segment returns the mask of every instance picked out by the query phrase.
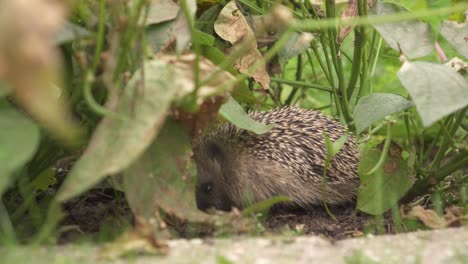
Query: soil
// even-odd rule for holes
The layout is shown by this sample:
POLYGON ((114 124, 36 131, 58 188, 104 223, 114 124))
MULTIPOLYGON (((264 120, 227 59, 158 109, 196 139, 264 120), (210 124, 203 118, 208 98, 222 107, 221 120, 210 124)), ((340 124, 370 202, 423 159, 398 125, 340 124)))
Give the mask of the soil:
POLYGON ((64 243, 88 236, 94 237, 100 234, 107 233, 107 237, 101 239, 109 240, 118 235, 118 233, 127 227, 132 224, 133 215, 125 199, 123 193, 110 188, 104 189, 93 189, 81 196, 65 203, 62 208, 64 212, 64 217, 61 222, 59 230, 60 234, 58 243, 64 243), (103 229, 107 229, 107 232, 103 229))
MULTIPOLYGON (((272 209, 264 224, 267 232, 276 233, 285 231, 287 227, 299 234, 312 235, 318 235, 333 241, 353 237, 362 236, 364 232, 376 232, 376 225, 373 217, 354 210, 354 205, 350 204, 348 205, 330 207, 332 214, 336 217, 336 221, 320 206, 312 207, 307 209, 293 208, 284 208, 278 207, 272 209)), ((66 203, 63 208, 65 212, 65 217, 60 224, 62 232, 58 241, 64 243, 75 240, 80 237, 88 235, 95 236, 103 232, 102 228, 124 228, 132 224, 132 214, 124 198, 123 193, 117 191, 109 188, 110 189, 94 189, 85 194, 66 203)), ((389 217, 385 217, 383 224, 384 233, 393 233, 392 225, 389 217)))
POLYGON ((295 230, 306 235, 316 235, 327 238, 333 241, 353 237, 361 236, 366 232, 377 233, 379 226, 384 233, 394 233, 393 225, 390 219, 390 215, 384 215, 383 221, 376 221, 374 217, 357 211, 356 212, 354 203, 340 206, 329 206, 331 212, 336 219, 333 219, 322 206, 317 206, 304 209, 297 208, 295 209, 281 208, 272 211, 266 222, 266 226, 269 230, 276 231, 287 225, 291 230, 295 230))
MULTIPOLYGON (((378 227, 380 232, 394 233, 390 215, 384 215, 383 221, 376 221, 373 217, 355 210, 355 203, 338 206, 329 206, 332 213, 337 221, 332 218, 322 206, 316 206, 305 209, 276 206, 272 208, 264 224, 267 232, 276 233, 287 230, 306 235, 318 235, 333 241, 353 237, 361 236, 365 233, 377 233, 378 227)), ((95 237, 103 233, 103 229, 108 229, 107 240, 111 240, 119 234, 118 230, 122 230, 133 224, 133 215, 125 199, 124 193, 117 191, 104 182, 97 188, 91 190, 84 194, 65 203, 63 207, 65 216, 60 224, 59 233, 60 231, 59 242, 64 243, 74 241, 82 237, 95 237)), ((65 178, 69 168, 64 168, 59 178, 65 178)))

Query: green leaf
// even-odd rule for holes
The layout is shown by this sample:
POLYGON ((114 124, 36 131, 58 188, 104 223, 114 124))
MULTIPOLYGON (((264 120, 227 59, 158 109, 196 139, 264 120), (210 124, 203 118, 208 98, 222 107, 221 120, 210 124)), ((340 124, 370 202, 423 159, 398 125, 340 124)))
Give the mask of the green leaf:
POLYGON ((459 74, 447 66, 428 62, 405 62, 397 74, 402 84, 408 91, 425 126, 427 127, 445 116, 458 110, 468 105, 468 81, 459 74))
POLYGON ((468 23, 460 23, 460 24, 451 21, 445 20, 440 25, 439 30, 441 35, 463 56, 468 59, 468 44, 466 38, 468 35, 468 23))
POLYGON ((124 188, 128 202, 135 215, 144 217, 148 219, 154 217, 155 204, 162 208, 167 212, 171 212, 177 215, 181 218, 194 220, 200 216, 201 212, 197 210, 195 203, 194 184, 193 177, 182 177, 188 173, 186 165, 189 158, 188 154, 191 150, 190 139, 187 131, 176 122, 168 119, 161 130, 157 138, 139 159, 123 172, 124 188))
POLYGON ((214 23, 219 13, 223 6, 222 4, 214 4, 203 12, 196 20, 195 23, 196 30, 197 29, 211 35, 214 35, 214 23))
POLYGON ((51 166, 42 171, 31 183, 34 188, 37 189, 44 191, 48 189, 50 185, 51 186, 54 185, 57 181, 55 175, 55 171, 53 166, 51 166))
POLYGON ((389 93, 373 93, 372 95, 365 96, 360 99, 355 107, 354 112, 354 116, 356 128, 358 134, 375 122, 380 120, 391 114, 400 112, 409 108, 413 106, 411 102, 401 96, 389 93))
POLYGON ((334 142, 332 142, 328 135, 324 132, 323 135, 324 135, 327 153, 328 160, 332 160, 341 149, 344 145, 348 137, 348 134, 344 134, 338 139, 334 142))
POLYGON ((177 91, 183 90, 178 83, 174 83, 175 71, 171 65, 159 60, 145 62, 143 75, 141 70, 136 71, 128 83, 119 101, 114 103, 114 110, 121 116, 127 117, 123 119, 112 117, 105 117, 98 126, 93 135, 89 145, 83 155, 74 166, 57 195, 59 201, 66 200, 81 193, 100 181, 107 175, 116 173, 126 168, 140 156, 157 135, 164 121, 172 100, 177 91), (144 85, 141 83, 144 76, 144 85))
POLYGON ((276 204, 283 202, 290 202, 292 201, 289 197, 285 196, 276 196, 271 198, 270 198, 253 204, 242 210, 242 215, 246 216, 250 216, 253 214, 262 213, 266 214, 270 208, 276 204))
POLYGON ((193 41, 199 44, 199 45, 203 45, 212 46, 214 43, 215 39, 213 36, 198 30, 195 31, 195 37, 194 35, 193 41))
POLYGON ((30 119, 15 109, 4 102, 0 104, 0 196, 11 181, 12 173, 31 159, 38 146, 40 138, 40 132, 38 126, 30 119))
POLYGON ((89 31, 82 27, 66 21, 56 36, 55 43, 57 44, 61 44, 90 36, 91 34, 89 31))
POLYGON ((223 104, 219 110, 219 113, 226 119, 240 128, 248 130, 253 132, 259 135, 266 133, 270 130, 276 125, 270 124, 266 125, 258 122, 250 117, 239 104, 240 103, 236 102, 231 96, 225 104, 223 104))
MULTIPOLYGON (((392 48, 403 53, 407 57, 411 59, 422 57, 432 52, 435 42, 435 36, 434 32, 429 24, 418 21, 406 21, 402 22, 398 22, 381 24, 374 24, 373 26, 381 35, 387 44, 392 48)), ((395 15, 401 13, 408 13, 409 11, 404 7, 394 3, 377 1, 374 6, 370 11, 370 14, 379 16, 384 15, 395 15)))
POLYGON ((381 168, 371 175, 366 174, 373 168, 380 158, 382 151, 378 149, 367 149, 362 155, 358 169, 360 177, 361 183, 358 193, 358 197, 357 208, 362 211, 374 215, 380 215, 395 205, 398 201, 407 191, 411 187, 412 183, 408 175, 408 165, 406 161, 402 160, 401 155, 401 149, 395 145, 391 145, 389 153, 386 160, 381 168))

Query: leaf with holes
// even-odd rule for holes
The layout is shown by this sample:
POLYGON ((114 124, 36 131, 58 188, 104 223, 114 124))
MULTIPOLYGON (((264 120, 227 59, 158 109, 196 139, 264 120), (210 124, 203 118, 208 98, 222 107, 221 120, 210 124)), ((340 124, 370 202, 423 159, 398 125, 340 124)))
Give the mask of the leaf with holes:
MULTIPOLYGON (((398 22, 379 24, 374 24, 373 26, 381 35, 387 44, 392 48, 403 53, 406 57, 413 59, 425 56, 432 52, 435 42, 435 35, 430 25, 419 21, 404 21, 402 22, 398 22)), ((406 8, 394 3, 377 1, 374 6, 370 11, 370 15, 380 16, 387 15, 395 15, 409 12, 406 8)))
POLYGON ((380 215, 395 205, 398 201, 412 185, 412 181, 408 175, 408 165, 406 161, 402 160, 401 155, 401 149, 396 145, 392 143, 387 158, 382 167, 372 174, 368 175, 368 173, 375 165, 378 161, 382 153, 381 149, 367 149, 362 155, 358 169, 360 177, 361 183, 358 194, 357 208, 362 211, 374 215, 380 215))
POLYGON ((461 23, 459 24, 455 22, 449 21, 442 21, 439 30, 442 36, 461 54, 468 59, 468 23, 461 23))
POLYGON ((365 96, 360 99, 355 107, 354 112, 354 116, 356 128, 358 134, 375 122, 380 120, 391 114, 400 112, 409 108, 413 106, 411 102, 401 96, 393 94, 387 93, 374 93, 370 95, 365 96))
POLYGON ((427 127, 445 116, 454 112, 468 105, 468 81, 459 74, 447 66, 438 64, 420 61, 422 62, 405 62, 397 74, 398 77, 403 85, 408 91, 425 126, 427 127))

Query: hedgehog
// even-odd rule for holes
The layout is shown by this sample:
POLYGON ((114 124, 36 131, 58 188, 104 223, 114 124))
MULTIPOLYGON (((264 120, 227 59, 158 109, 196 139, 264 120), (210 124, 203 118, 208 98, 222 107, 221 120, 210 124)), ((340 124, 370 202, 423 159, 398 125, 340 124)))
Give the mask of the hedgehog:
POLYGON ((315 205, 321 205, 325 196, 327 204, 343 204, 355 201, 359 185, 358 164, 360 157, 354 137, 349 135, 344 145, 339 152, 332 160, 326 175, 326 195, 324 196, 322 187, 324 166, 326 158, 326 151, 324 132, 334 142, 347 132, 346 127, 315 110, 308 110, 295 107, 285 107, 265 112, 250 112, 249 115, 255 120, 263 124, 276 124, 268 133, 259 135, 226 122, 209 131, 202 134, 193 149, 193 155, 197 169, 195 196, 198 209, 206 212, 212 209, 228 211, 234 208, 242 209, 254 203, 277 196, 286 196, 291 200, 287 204, 304 208, 315 205))

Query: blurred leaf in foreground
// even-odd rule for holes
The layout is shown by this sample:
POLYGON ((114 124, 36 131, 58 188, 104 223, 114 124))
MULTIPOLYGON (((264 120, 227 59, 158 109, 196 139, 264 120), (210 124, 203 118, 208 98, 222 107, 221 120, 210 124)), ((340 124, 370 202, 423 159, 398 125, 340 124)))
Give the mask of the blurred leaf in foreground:
POLYGON ((55 42, 55 36, 64 22, 65 8, 60 2, 52 1, 28 0, 16 0, 14 1, 0 1, 0 79, 5 80, 15 101, 23 107, 32 117, 38 121, 55 136, 70 144, 76 143, 81 133, 77 126, 72 120, 59 87, 62 85, 60 78, 60 57, 55 42))
POLYGON ((22 166, 30 159, 31 159, 39 144, 40 136, 39 129, 35 123, 23 114, 13 108, 0 99, 0 197, 10 183, 14 171, 22 166))
POLYGON ((86 190, 110 174, 116 173, 129 166, 140 155, 156 136, 163 123, 171 102, 177 90, 177 86, 172 85, 175 74, 174 68, 159 60, 146 62, 143 70, 136 71, 125 88, 123 93, 117 102, 110 101, 107 106, 113 111, 118 113, 122 118, 111 116, 104 118, 96 129, 88 146, 83 155, 73 167, 57 195, 57 199, 64 201, 86 190))
MULTIPOLYGON (((110 116, 103 119, 95 131, 87 149, 71 171, 57 196, 59 200, 63 201, 81 193, 100 181, 106 176, 120 172, 135 162, 157 136, 173 103, 184 108, 187 101, 192 102, 192 100, 186 100, 187 97, 193 98, 197 108, 206 98, 216 95, 225 96, 231 87, 227 86, 220 88, 227 80, 234 79, 229 73, 221 71, 209 82, 200 87, 195 92, 193 64, 196 60, 192 53, 179 56, 162 55, 157 59, 145 62, 144 68, 135 72, 125 88, 124 92, 116 102, 108 101, 108 108, 117 113, 119 117, 110 116)), ((207 60, 200 60, 198 69, 201 76, 209 75, 219 69, 207 60)))

